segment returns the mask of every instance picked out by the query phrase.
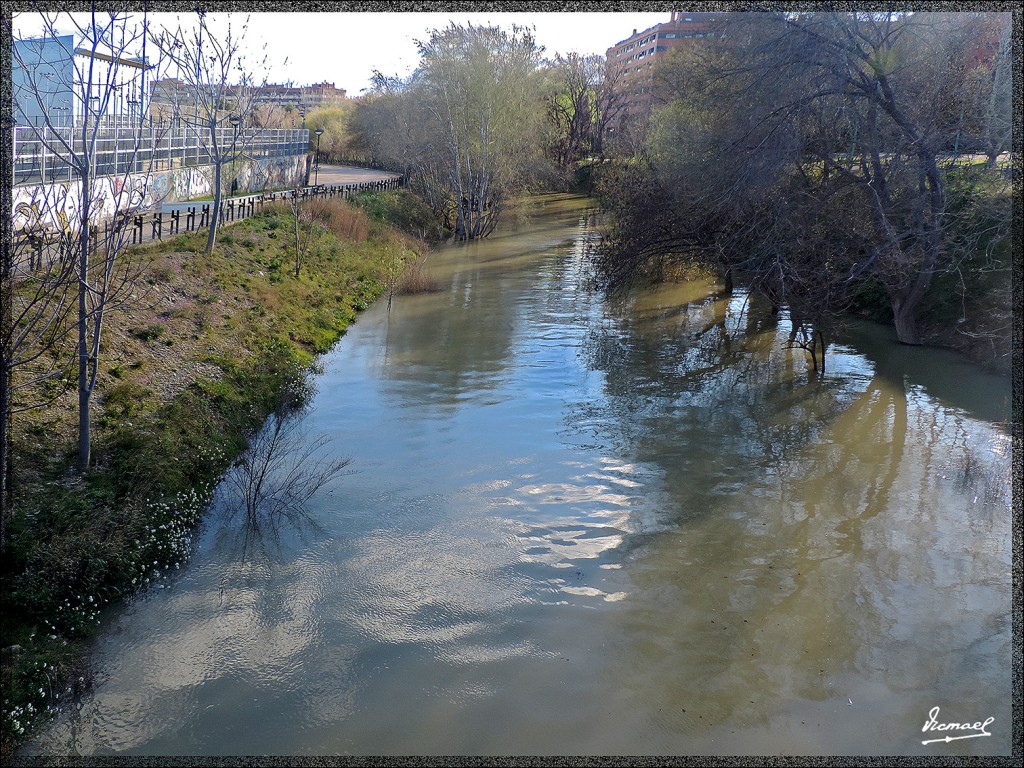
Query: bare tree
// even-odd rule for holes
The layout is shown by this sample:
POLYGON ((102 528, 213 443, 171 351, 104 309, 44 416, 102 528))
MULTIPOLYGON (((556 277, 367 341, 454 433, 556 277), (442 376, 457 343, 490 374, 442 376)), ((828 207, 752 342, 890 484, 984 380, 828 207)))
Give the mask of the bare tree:
POLYGON ((958 15, 905 14, 889 11, 766 16, 756 20, 741 62, 717 74, 739 80, 753 120, 738 149, 745 154, 752 169, 767 158, 759 149, 767 144, 777 149, 778 164, 802 166, 802 172, 830 185, 835 177, 859 192, 858 214, 873 222, 870 240, 862 242, 858 274, 869 270, 887 291, 899 340, 910 345, 922 343, 915 313, 934 276, 943 266, 948 218, 946 179, 942 166, 944 155, 956 149, 968 100, 964 98, 974 37, 958 15))
POLYGON ((848 13, 752 14, 730 17, 725 35, 715 37, 717 43, 668 58, 660 75, 670 100, 653 115, 644 158, 632 172, 653 189, 614 187, 609 199, 621 193, 625 201, 612 204, 618 224, 605 258, 606 272, 619 283, 664 258, 687 253, 745 275, 751 288, 767 296, 776 308, 788 303, 813 337, 846 305, 853 289, 871 279, 887 293, 900 342, 922 343, 915 314, 934 277, 957 264, 950 232, 963 224, 963 212, 949 203, 948 160, 982 121, 986 101, 978 88, 975 19, 967 14, 848 13), (644 217, 647 204, 656 215, 644 217))
POLYGON ((138 273, 138 265, 128 256, 131 217, 153 204, 150 175, 157 133, 142 130, 141 114, 132 111, 127 118, 118 109, 130 94, 143 95, 146 79, 157 68, 147 60, 148 21, 145 15, 116 12, 100 13, 95 6, 89 14, 69 16, 41 13, 42 36, 34 39, 16 39, 13 48, 15 121, 29 125, 37 141, 49 154, 52 162, 68 169, 72 182, 65 187, 52 186, 42 176, 27 202, 31 222, 17 218, 18 224, 51 229, 61 275, 71 261, 77 285, 78 410, 79 414, 78 469, 83 472, 89 468, 91 453, 90 403, 97 381, 103 328, 109 312, 121 304, 138 273), (55 101, 63 95, 73 119, 59 119, 55 101), (59 33, 57 20, 74 28, 72 36, 59 33), (112 154, 102 146, 112 138, 117 148, 112 154))
POLYGON ((248 435, 248 447, 226 474, 222 492, 231 494, 225 500, 235 518, 241 512, 243 550, 246 554, 266 538, 277 539, 285 526, 296 528, 317 527, 306 507, 316 494, 344 474, 352 459, 327 456, 324 450, 331 441, 323 435, 312 438, 302 430, 300 417, 309 387, 308 380, 303 384, 308 390, 296 398, 296 391, 287 389, 279 399, 277 408, 264 425, 248 435))
POLYGON ((300 188, 296 187, 291 192, 287 200, 293 220, 293 225, 295 249, 294 278, 299 278, 301 269, 304 263, 312 235, 312 216, 307 205, 303 205, 300 188))
POLYGON ((539 67, 541 52, 530 33, 516 26, 510 34, 496 27, 452 26, 431 32, 429 40, 419 43, 421 64, 405 81, 375 72, 373 91, 358 103, 351 119, 352 146, 359 146, 371 161, 404 173, 412 188, 427 202, 457 239, 474 239, 491 234, 510 194, 523 189, 545 163, 541 154, 543 111, 539 67))
POLYGON ((249 154, 260 129, 254 126, 259 111, 261 90, 267 83, 267 56, 254 65, 245 55, 246 23, 239 29, 228 22, 224 33, 220 34, 212 27, 206 12, 199 9, 197 23, 193 27, 180 26, 175 30, 165 29, 155 37, 155 44, 176 70, 177 80, 161 82, 161 100, 169 102, 175 119, 197 138, 199 151, 212 167, 213 206, 206 248, 206 254, 212 253, 216 240, 225 183, 225 171, 249 154))
POLYGON ((625 102, 624 87, 621 81, 621 74, 605 65, 603 69, 603 75, 595 87, 594 117, 593 136, 593 152, 603 158, 607 149, 606 145, 614 126, 619 122, 625 111, 625 102))
POLYGON ((550 90, 545 99, 547 117, 552 130, 551 149, 555 163, 563 169, 567 169, 587 155, 593 148, 598 83, 604 60, 596 56, 583 56, 574 52, 564 56, 558 54, 548 67, 549 83, 550 90))
POLYGON ((423 194, 431 191, 419 181, 423 170, 432 154, 424 150, 429 144, 425 129, 425 118, 419 103, 410 95, 416 79, 403 82, 398 78, 386 76, 375 70, 372 80, 373 89, 356 102, 348 123, 350 133, 349 148, 359 157, 378 166, 398 171, 408 178, 414 178, 423 194))
POLYGON ((991 67, 988 82, 984 125, 985 149, 991 166, 995 166, 999 156, 1010 148, 1012 142, 1013 120, 1013 96, 1011 66, 1013 57, 1012 44, 1013 18, 1008 14, 993 14, 993 20, 999 30, 999 42, 997 54, 991 67))

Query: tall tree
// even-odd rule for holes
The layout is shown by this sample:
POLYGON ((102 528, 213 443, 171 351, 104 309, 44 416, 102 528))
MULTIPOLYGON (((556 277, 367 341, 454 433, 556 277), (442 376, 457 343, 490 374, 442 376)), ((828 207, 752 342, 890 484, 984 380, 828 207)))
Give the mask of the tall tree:
MULTIPOLYGON (((651 173, 673 201, 673 242, 658 244, 656 250, 703 248, 720 254, 728 266, 745 272, 774 302, 793 300, 796 285, 815 286, 797 275, 812 274, 816 264, 831 277, 817 281, 821 294, 842 303, 852 284, 870 277, 884 287, 889 298, 898 336, 903 343, 919 344, 916 311, 935 274, 949 266, 948 231, 954 223, 948 203, 946 176, 950 161, 970 125, 981 122, 974 51, 977 39, 967 14, 856 12, 753 14, 730 18, 721 43, 693 53, 689 60, 673 57, 677 69, 664 79, 677 96, 655 115, 648 139, 651 173), (816 218, 833 226, 831 238, 806 223, 816 218)), ((828 303, 804 296, 806 306, 824 306, 828 303)))
POLYGON ((179 82, 167 81, 162 98, 171 102, 175 120, 184 125, 196 138, 201 152, 212 168, 213 206, 205 252, 212 253, 216 241, 225 182, 233 181, 224 178, 226 169, 250 153, 260 131, 254 124, 258 112, 260 91, 267 83, 268 70, 266 55, 254 64, 245 53, 246 23, 237 28, 229 18, 222 33, 213 27, 205 11, 198 10, 195 25, 162 30, 154 42, 167 60, 173 64, 179 82))
POLYGON ((323 130, 320 140, 319 149, 321 162, 326 161, 347 159, 351 157, 350 143, 351 137, 349 126, 352 110, 346 102, 346 106, 332 106, 314 110, 306 116, 306 123, 310 133, 311 151, 315 151, 317 147, 315 132, 318 128, 323 130))
POLYGON ((375 71, 372 80, 373 86, 369 93, 357 101, 349 121, 350 145, 355 153, 378 167, 392 169, 411 179, 418 191, 424 195, 436 210, 440 210, 440 204, 431 196, 435 187, 424 182, 425 170, 431 166, 434 153, 422 103, 415 92, 416 80, 415 75, 406 81, 375 71))
POLYGON ((606 150, 606 144, 612 124, 616 122, 625 111, 625 98, 622 86, 617 75, 604 64, 602 76, 595 86, 594 119, 592 138, 592 151, 599 156, 604 157, 606 150))
POLYGON ((157 135, 144 131, 137 117, 130 116, 124 126, 116 108, 127 93, 143 94, 145 79, 153 74, 156 66, 147 59, 148 23, 146 17, 126 12, 100 13, 94 5, 90 13, 80 16, 40 14, 43 32, 40 38, 16 40, 12 57, 19 76, 12 77, 16 121, 29 124, 37 142, 50 154, 51 161, 69 170, 72 181, 66 189, 49 185, 42 178, 30 205, 34 225, 51 227, 59 260, 73 260, 77 301, 78 410, 79 414, 78 469, 86 472, 91 462, 91 400, 98 374, 103 329, 109 313, 122 302, 139 271, 128 252, 131 218, 153 202, 150 191, 151 147, 157 135), (57 95, 71 100, 72 125, 54 109, 57 95), (119 148, 112 159, 102 145, 113 138, 119 148), (71 36, 58 33, 58 21, 74 28, 71 36))
POLYGON ((556 164, 565 171, 592 151, 595 141, 594 137, 597 113, 597 93, 604 64, 602 57, 586 56, 573 52, 565 56, 558 54, 548 66, 548 92, 545 98, 547 118, 551 128, 551 153, 556 164))
POLYGON ((1010 148, 1012 142, 1013 120, 1013 93, 1011 69, 1013 57, 1012 17, 1008 14, 987 14, 985 20, 990 40, 998 34, 998 47, 982 71, 984 79, 982 92, 985 99, 983 134, 986 154, 990 165, 995 166, 999 156, 1010 148))
POLYGON ((419 42, 421 61, 416 78, 416 95, 422 99, 438 149, 438 167, 443 170, 442 189, 454 211, 454 232, 456 239, 472 239, 487 236, 494 228, 507 197, 525 185, 538 158, 540 103, 536 76, 541 52, 529 30, 515 26, 510 33, 496 27, 451 25, 444 30, 434 30, 427 41, 419 42))

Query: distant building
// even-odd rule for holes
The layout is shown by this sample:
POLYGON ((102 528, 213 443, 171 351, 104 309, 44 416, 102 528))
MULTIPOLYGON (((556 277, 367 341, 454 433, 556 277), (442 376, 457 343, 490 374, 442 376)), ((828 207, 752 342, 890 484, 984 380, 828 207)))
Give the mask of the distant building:
POLYGON ((84 46, 72 35, 20 40, 13 41, 11 77, 15 125, 40 125, 47 121, 53 126, 80 125, 85 112, 85 99, 90 98, 90 113, 105 122, 140 120, 147 110, 145 78, 147 68, 142 60, 109 54, 84 46), (81 82, 79 73, 93 74, 91 83, 81 82))
POLYGON ((333 83, 325 82, 308 86, 268 85, 261 89, 257 99, 260 103, 271 104, 277 106, 288 107, 306 112, 316 109, 340 104, 346 100, 346 90, 335 88, 333 83))
POLYGON ((192 91, 187 83, 182 80, 174 78, 163 78, 152 82, 150 86, 150 102, 154 112, 162 112, 164 107, 171 107, 181 104, 189 103, 193 101, 192 91))
POLYGON ((670 21, 653 26, 641 32, 634 29, 632 35, 609 48, 606 53, 607 77, 615 83, 624 100, 623 110, 612 129, 621 129, 624 123, 634 123, 648 115, 654 102, 654 65, 673 49, 717 34, 718 25, 729 17, 731 13, 672 11, 670 21))
MULTIPOLYGON (((257 103, 271 105, 307 113, 315 109, 340 104, 346 100, 346 90, 335 88, 333 83, 325 82, 308 86, 292 86, 277 84, 269 84, 258 89, 255 99, 257 103)), ((190 86, 180 79, 167 78, 152 82, 151 99, 153 105, 158 108, 178 106, 184 109, 194 100, 190 86)), ((225 99, 230 99, 233 88, 227 87, 224 93, 225 99)))

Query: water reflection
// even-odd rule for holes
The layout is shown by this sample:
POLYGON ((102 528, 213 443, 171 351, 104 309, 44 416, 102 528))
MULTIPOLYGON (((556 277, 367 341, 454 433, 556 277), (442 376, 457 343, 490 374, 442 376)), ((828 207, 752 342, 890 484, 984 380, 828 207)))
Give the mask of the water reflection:
POLYGON ((115 622, 96 647, 100 683, 80 714, 70 713, 27 751, 158 754, 810 754, 859 753, 985 754, 1009 751, 1009 441, 999 425, 978 419, 988 400, 986 379, 957 368, 948 396, 901 355, 865 354, 854 337, 839 339, 824 377, 813 376, 805 352, 787 349, 788 319, 700 282, 662 287, 609 305, 589 291, 585 256, 594 239, 584 201, 554 200, 548 214, 513 235, 433 255, 430 267, 449 290, 370 308, 331 355, 304 427, 330 436, 353 460, 355 475, 310 501, 308 513, 322 531, 311 537, 284 535, 274 558, 246 558, 211 525, 181 579, 147 595, 115 622), (921 747, 920 726, 934 705, 957 720, 995 718, 992 738, 921 747))
POLYGON ((794 752, 876 754, 879 743, 898 744, 900 751, 928 753, 915 738, 930 706, 958 702, 972 712, 994 715, 1005 726, 999 745, 957 743, 951 753, 972 754, 1007 749, 1010 719, 1009 525, 1008 464, 1002 459, 1006 436, 952 408, 942 408, 903 375, 908 366, 896 355, 877 355, 872 361, 843 346, 832 352, 831 371, 821 382, 807 377, 807 364, 782 344, 787 328, 738 297, 722 298, 692 283, 629 301, 595 337, 588 363, 606 373, 608 401, 587 407, 612 411, 616 438, 633 449, 637 460, 662 468, 664 492, 662 514, 679 526, 647 543, 628 564, 637 586, 618 619, 629 637, 659 637, 660 643, 624 658, 615 683, 635 692, 635 705, 650 708, 656 690, 657 725, 667 746, 681 732, 696 752, 762 754, 771 743, 794 752), (974 466, 975 494, 950 468, 974 466))
POLYGON ((309 394, 298 396, 290 389, 285 392, 264 425, 246 435, 247 446, 221 478, 207 519, 217 528, 216 537, 226 556, 246 561, 256 556, 274 557, 282 547, 285 534, 306 543, 310 534, 321 533, 325 530, 309 512, 308 505, 315 497, 326 495, 351 462, 350 458, 330 455, 330 438, 325 434, 313 435, 303 424, 303 417, 308 415, 308 401, 301 398, 311 396, 316 388, 305 382, 301 387, 309 394))

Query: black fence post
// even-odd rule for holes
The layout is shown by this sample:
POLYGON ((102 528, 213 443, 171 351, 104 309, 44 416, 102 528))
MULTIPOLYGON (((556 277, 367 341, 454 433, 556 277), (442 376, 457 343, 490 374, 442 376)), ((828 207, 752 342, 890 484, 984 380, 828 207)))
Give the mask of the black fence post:
POLYGON ((190 206, 188 210, 188 214, 186 222, 186 227, 187 231, 192 231, 195 227, 195 215, 196 211, 194 206, 190 206))

